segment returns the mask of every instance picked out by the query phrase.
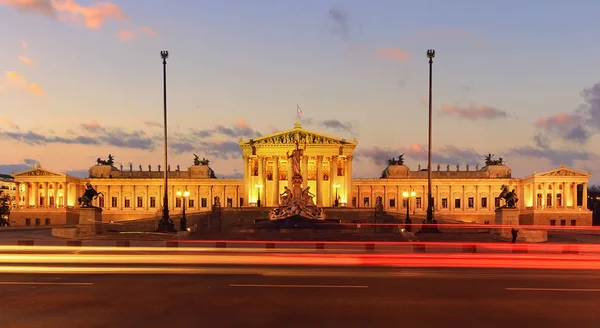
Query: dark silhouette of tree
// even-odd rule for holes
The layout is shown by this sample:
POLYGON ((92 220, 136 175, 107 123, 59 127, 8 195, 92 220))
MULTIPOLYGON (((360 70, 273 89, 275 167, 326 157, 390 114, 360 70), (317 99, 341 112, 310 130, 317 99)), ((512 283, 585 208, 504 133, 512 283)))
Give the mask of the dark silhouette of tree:
POLYGON ((10 209, 11 198, 9 194, 8 193, 4 193, 3 190, 0 190, 0 226, 8 226, 11 207, 10 209))

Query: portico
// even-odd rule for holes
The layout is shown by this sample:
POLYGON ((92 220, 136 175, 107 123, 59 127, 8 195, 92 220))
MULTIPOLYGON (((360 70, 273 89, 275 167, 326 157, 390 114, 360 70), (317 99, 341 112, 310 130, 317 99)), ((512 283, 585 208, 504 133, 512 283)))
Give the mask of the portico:
POLYGON ((304 148, 300 164, 301 174, 304 179, 302 188, 310 187, 315 196, 314 203, 318 206, 333 206, 335 202, 336 188, 340 206, 346 206, 351 198, 352 172, 352 162, 354 150, 357 144, 356 140, 351 141, 318 133, 304 129, 300 123, 296 123, 292 129, 254 139, 246 140, 240 139, 239 144, 241 148, 244 165, 244 179, 243 183, 249 206, 257 206, 259 194, 261 206, 275 206, 279 205, 281 194, 285 186, 292 187, 292 179, 293 173, 290 155, 296 147, 296 141, 299 148, 304 148))

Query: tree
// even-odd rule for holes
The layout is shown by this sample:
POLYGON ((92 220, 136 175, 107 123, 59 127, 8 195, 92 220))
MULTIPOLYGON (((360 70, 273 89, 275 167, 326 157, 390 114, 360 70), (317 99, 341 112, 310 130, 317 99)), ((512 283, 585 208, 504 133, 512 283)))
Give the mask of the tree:
POLYGON ((0 190, 0 226, 8 226, 11 224, 9 223, 11 196, 7 193, 3 193, 3 190, 0 190))

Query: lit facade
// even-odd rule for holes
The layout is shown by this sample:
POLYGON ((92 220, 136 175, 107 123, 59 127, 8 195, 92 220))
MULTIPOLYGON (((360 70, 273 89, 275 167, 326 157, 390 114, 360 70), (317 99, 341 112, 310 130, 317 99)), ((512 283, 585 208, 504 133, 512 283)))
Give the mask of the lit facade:
MULTIPOLYGON (((297 147, 306 148, 301 159, 301 169, 304 180, 303 188, 309 187, 315 196, 314 203, 325 208, 335 206, 337 198, 338 206, 350 208, 374 208, 379 201, 386 212, 402 216, 408 208, 412 215, 425 217, 427 193, 427 171, 419 169, 413 170, 403 165, 389 165, 380 178, 362 179, 352 178, 352 163, 357 141, 338 138, 307 130, 298 123, 292 129, 249 140, 240 139, 244 175, 243 179, 216 179, 209 165, 193 165, 184 170, 167 168, 169 179, 169 207, 172 215, 180 215, 185 200, 188 213, 210 211, 215 204, 225 207, 254 207, 260 196, 261 206, 270 207, 278 205, 285 186, 291 185, 292 169, 287 155, 297 147), (188 191, 190 196, 185 199, 177 197, 177 191, 188 191), (403 191, 414 192, 414 196, 403 199, 403 191)), ((524 224, 591 225, 592 213, 585 206, 582 200, 587 199, 587 186, 591 174, 577 171, 562 166, 554 170, 521 178, 513 178, 509 167, 504 165, 492 165, 481 167, 438 166, 432 172, 434 215, 438 219, 485 223, 493 221, 494 209, 503 204, 499 198, 502 184, 515 190, 519 199, 520 221, 524 224)), ((160 216, 163 197, 163 180, 164 168, 138 167, 117 168, 107 165, 95 165, 90 170, 89 178, 78 178, 50 171, 38 166, 30 170, 14 174, 18 204, 11 216, 11 225, 61 224, 77 222, 78 208, 77 196, 81 196, 88 181, 101 195, 93 204, 103 209, 103 221, 129 220, 160 216)))

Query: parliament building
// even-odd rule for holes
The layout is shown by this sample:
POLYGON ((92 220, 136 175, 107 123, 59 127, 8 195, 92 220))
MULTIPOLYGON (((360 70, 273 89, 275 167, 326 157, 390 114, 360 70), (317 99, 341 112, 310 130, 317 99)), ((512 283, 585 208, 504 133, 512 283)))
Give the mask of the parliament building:
MULTIPOLYGON (((336 206, 347 208, 375 208, 376 203, 380 203, 386 212, 401 215, 408 210, 416 217, 424 217, 427 205, 427 169, 410 169, 402 160, 392 160, 379 178, 352 178, 354 152, 358 141, 339 138, 304 129, 299 122, 292 129, 253 139, 239 141, 243 163, 243 179, 216 178, 207 161, 197 161, 186 169, 143 166, 116 167, 103 161, 89 169, 89 178, 79 178, 45 169, 39 165, 29 170, 13 174, 16 203, 10 217, 11 225, 51 225, 77 223, 79 208, 78 200, 89 182, 102 195, 94 201, 94 205, 103 208, 103 221, 132 220, 160 216, 163 197, 163 177, 166 171, 169 179, 168 192, 170 215, 180 215, 185 201, 187 212, 211 211, 214 206, 227 207, 270 207, 277 206, 285 186, 291 185, 292 172, 289 155, 296 147, 302 147, 301 170, 304 180, 303 188, 309 186, 317 206, 327 209, 336 206), (183 191, 188 191, 188 197, 182 199, 183 191), (410 197, 403 197, 405 190, 410 197)), ((554 170, 537 173, 521 178, 512 178, 511 169, 501 161, 486 161, 485 166, 472 168, 446 165, 434 165, 432 172, 432 194, 434 202, 434 217, 439 220, 485 223, 494 221, 494 210, 503 204, 499 197, 503 184, 515 191, 518 197, 519 220, 521 224, 568 225, 592 225, 592 213, 585 206, 590 173, 576 171, 562 165, 554 170)))

